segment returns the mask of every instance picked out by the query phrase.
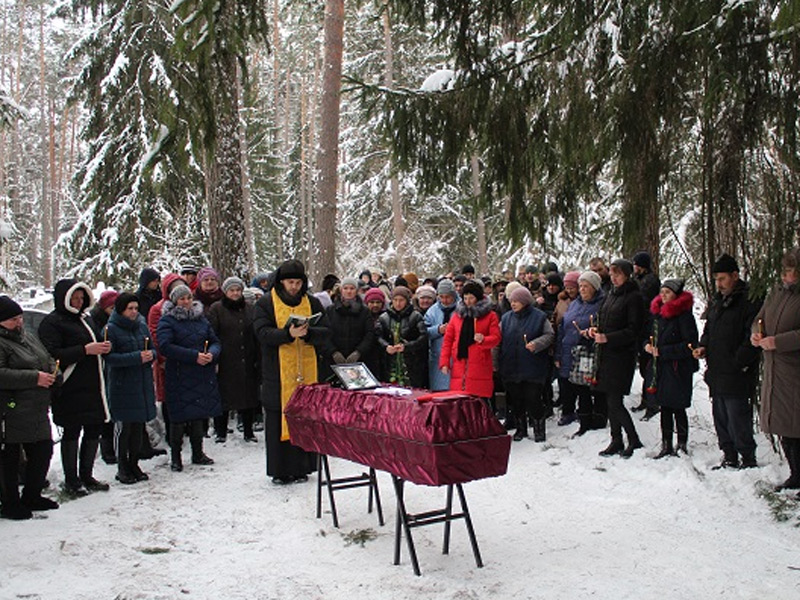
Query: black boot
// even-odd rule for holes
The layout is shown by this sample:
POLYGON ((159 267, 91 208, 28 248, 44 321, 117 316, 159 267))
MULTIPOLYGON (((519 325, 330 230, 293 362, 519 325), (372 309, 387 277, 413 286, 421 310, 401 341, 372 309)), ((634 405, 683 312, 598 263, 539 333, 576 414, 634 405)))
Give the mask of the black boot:
POLYGON ((199 465, 209 465, 214 464, 214 461, 203 452, 203 444, 204 430, 200 421, 196 421, 192 423, 190 430, 190 440, 192 452, 192 463, 199 465))
POLYGON ((513 441, 520 441, 523 439, 528 437, 527 426, 527 420, 526 416, 522 415, 516 415, 515 420, 516 426, 516 430, 513 437, 513 441))
POLYGON ((661 450, 652 458, 656 459, 661 459, 665 457, 675 455, 671 439, 666 439, 662 441, 661 450))
POLYGON ((100 449, 101 459, 107 464, 117 464, 117 456, 114 447, 114 427, 113 422, 109 424, 104 424, 100 440, 100 449))
POLYGON ((574 436, 579 437, 583 435, 592 429, 592 414, 578 414, 579 425, 579 429, 575 432, 574 436))
POLYGON ((546 419, 533 419, 534 442, 546 442, 546 419))
POLYGON ((99 444, 99 439, 87 439, 84 437, 81 443, 80 450, 80 456, 79 471, 80 479, 90 492, 99 491, 108 491, 110 487, 108 483, 98 480, 93 477, 93 468, 96 457, 99 444))
POLYGON ((77 440, 68 440, 62 439, 60 443, 61 447, 61 454, 62 466, 65 478, 63 486, 63 490, 66 496, 73 498, 85 496, 89 493, 78 475, 78 464, 79 444, 77 440))
POLYGON ((623 458, 628 458, 632 456, 635 450, 643 447, 643 445, 638 436, 638 435, 631 437, 629 434, 628 439, 628 444, 623 451, 622 454, 623 458))
POLYGON ((790 472, 790 476, 782 483, 775 486, 775 491, 780 491, 784 489, 800 489, 800 452, 797 447, 800 443, 800 441, 793 438, 781 437, 781 444, 789 466, 790 472))
POLYGON ((182 458, 181 454, 182 450, 182 444, 185 427, 185 423, 170 423, 169 435, 169 439, 171 454, 171 463, 170 467, 173 472, 181 472, 183 468, 182 458))
POLYGON ((599 452, 599 456, 611 456, 620 454, 624 451, 624 446, 621 438, 613 437, 610 443, 604 450, 599 452))

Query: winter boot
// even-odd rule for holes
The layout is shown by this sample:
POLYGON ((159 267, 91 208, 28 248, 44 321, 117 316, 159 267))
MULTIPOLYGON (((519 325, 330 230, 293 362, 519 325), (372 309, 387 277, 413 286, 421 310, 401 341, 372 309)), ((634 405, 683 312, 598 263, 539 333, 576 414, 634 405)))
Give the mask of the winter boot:
POLYGON ((169 438, 171 454, 171 463, 170 467, 173 472, 179 472, 183 470, 182 456, 181 456, 184 431, 184 423, 170 423, 169 438))
POLYGON ((110 487, 108 483, 98 480, 93 477, 93 468, 99 444, 99 439, 87 439, 84 437, 80 446, 80 453, 79 472, 80 478, 87 490, 91 492, 98 491, 108 491, 110 487))
POLYGON ((527 420, 524 416, 517 415, 515 419, 516 423, 516 430, 513 437, 513 441, 520 441, 523 439, 528 437, 528 433, 527 420))
POLYGON ((130 459, 131 455, 129 437, 123 432, 118 439, 118 455, 117 460, 118 470, 115 479, 124 485, 128 485, 136 483, 137 479, 132 473, 130 465, 130 459))
POLYGON ((675 450, 673 449, 672 440, 670 439, 663 439, 660 451, 652 458, 657 459, 661 459, 666 457, 675 455, 675 450))
POLYGON ((61 452, 62 466, 65 478, 63 488, 65 495, 71 498, 86 496, 88 492, 78 475, 78 456, 79 444, 77 440, 68 440, 62 439, 60 443, 61 445, 61 452))
POLYGON ((114 449, 114 427, 113 422, 109 424, 104 424, 100 440, 100 449, 101 459, 108 465, 117 464, 118 459, 114 449))
POLYGON ((612 437, 610 444, 603 450, 599 452, 599 455, 604 457, 616 455, 622 453, 625 447, 622 441, 621 437, 612 437))
POLYGON ((753 468, 757 468, 758 466, 757 460, 755 454, 755 450, 742 455, 741 462, 741 468, 746 469, 753 468))
POLYGON ((587 432, 592 429, 592 414, 579 414, 578 417, 579 424, 579 428, 574 435, 575 437, 579 437, 583 435, 587 432))
POLYGON ((780 491, 784 489, 800 489, 800 464, 797 463, 800 459, 800 454, 797 447, 800 442, 793 438, 781 437, 781 445, 789 465, 790 473, 789 478, 782 483, 775 486, 775 491, 780 491))
POLYGON ((5 502, 0 510, 0 517, 12 520, 25 520, 33 518, 31 509, 20 503, 6 505, 5 502))
POLYGON ((628 444, 622 452, 622 456, 625 458, 629 458, 634 454, 634 450, 644 447, 638 436, 632 436, 628 435, 628 444))
POLYGON ((546 419, 533 419, 534 442, 542 443, 546 441, 546 419))
POLYGON ((204 432, 202 428, 202 422, 196 421, 192 423, 190 430, 190 440, 192 452, 192 463, 199 465, 209 465, 214 464, 214 461, 203 452, 203 442, 204 432))

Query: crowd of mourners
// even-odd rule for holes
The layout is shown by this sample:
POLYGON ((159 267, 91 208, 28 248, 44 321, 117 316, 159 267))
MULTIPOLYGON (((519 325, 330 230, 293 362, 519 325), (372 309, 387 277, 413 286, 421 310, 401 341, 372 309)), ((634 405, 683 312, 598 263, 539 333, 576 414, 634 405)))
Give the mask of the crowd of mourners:
POLYGON ((98 448, 104 461, 117 464, 116 481, 130 486, 148 479, 139 461, 166 452, 150 442, 153 425, 162 423, 172 472, 184 471, 182 444, 188 436, 193 466, 214 464, 203 448, 206 437, 223 444, 236 424, 245 442, 259 442, 255 432, 264 430, 267 474, 276 485, 304 482, 316 468, 316 456, 292 444, 283 411, 297 386, 334 379, 332 365, 363 363, 383 383, 441 391, 451 390, 483 398, 516 441, 545 442, 549 418, 559 409, 557 426, 577 426, 574 436, 609 427, 611 440, 599 455, 629 457, 642 446, 632 415, 622 401, 631 391, 637 367, 642 377, 641 402, 634 408, 647 420, 659 415, 662 438, 655 460, 690 452, 687 410, 692 403, 693 377, 703 360, 722 460, 718 468, 757 468, 752 408, 763 355, 760 401, 762 430, 780 437, 791 476, 776 489, 800 489, 800 285, 800 248, 785 254, 780 281, 762 304, 753 300, 735 259, 725 253, 712 266, 716 290, 705 311, 702 335, 698 333, 694 297, 678 278, 659 280, 646 251, 608 262, 594 257, 585 270, 560 271, 555 263, 527 266, 493 279, 477 277, 471 264, 442 277, 423 279, 411 271, 390 279, 379 269, 365 269, 358 277, 326 275, 318 292, 311 293, 304 265, 293 259, 247 284, 237 276, 223 278, 211 267, 187 267, 163 277, 153 268, 144 268, 136 293, 107 290, 95 301, 91 287, 74 279, 59 280, 54 289, 54 309, 33 332, 23 326, 23 308, 8 296, 0 296, 0 377, 2 518, 27 519, 36 511, 56 509, 59 503, 42 494, 54 448, 50 415, 59 429, 64 495, 77 498, 110 486, 92 475, 98 448))

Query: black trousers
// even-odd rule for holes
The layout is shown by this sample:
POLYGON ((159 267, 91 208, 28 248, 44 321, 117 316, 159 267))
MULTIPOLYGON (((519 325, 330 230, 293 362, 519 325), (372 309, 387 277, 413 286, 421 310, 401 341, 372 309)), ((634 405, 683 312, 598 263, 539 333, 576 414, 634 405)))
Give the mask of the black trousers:
POLYGON ((608 414, 611 432, 611 436, 613 440, 622 440, 622 430, 624 429, 628 437, 628 441, 638 440, 638 435, 629 412, 623 403, 624 395, 620 393, 609 393, 606 394, 608 409, 608 414))
POLYGON ((679 444, 685 444, 688 439, 688 418, 685 408, 671 408, 662 406, 660 412, 660 416, 662 436, 662 440, 671 442, 674 431, 677 429, 677 440, 679 444))
POLYGON ((581 422, 582 429, 600 429, 605 428, 608 418, 608 410, 605 392, 593 391, 589 386, 583 385, 577 385, 567 382, 573 388, 578 400, 578 407, 577 411, 581 422))
POLYGON ((506 380, 504 383, 507 401, 513 409, 517 427, 523 429, 527 427, 528 423, 534 420, 540 420, 545 418, 545 409, 543 395, 543 389, 546 384, 530 381, 515 382, 506 380))
MULTIPOLYGON (((251 408, 236 411, 241 417, 243 428, 243 435, 246 437, 253 437, 253 426, 256 411, 261 409, 251 408)), ((214 427, 216 435, 222 435, 223 437, 227 434, 230 411, 223 411, 221 415, 214 418, 214 427)))
POLYGON ((734 458, 739 454, 747 458, 755 458, 756 444, 753 435, 753 419, 751 402, 747 396, 739 396, 717 395, 712 398, 712 414, 720 448, 727 458, 734 458))
POLYGON ((115 423, 115 431, 116 449, 119 468, 121 471, 126 472, 138 465, 140 451, 142 446, 143 436, 146 435, 143 423, 132 423, 115 423))
POLYGON ((40 497, 46 478, 53 452, 53 442, 48 439, 35 442, 19 444, 4 444, 0 453, 0 464, 2 464, 2 478, 0 478, 0 496, 3 506, 8 508, 20 505, 19 484, 19 468, 21 452, 24 449, 27 460, 25 480, 22 497, 23 501, 32 501, 40 497))

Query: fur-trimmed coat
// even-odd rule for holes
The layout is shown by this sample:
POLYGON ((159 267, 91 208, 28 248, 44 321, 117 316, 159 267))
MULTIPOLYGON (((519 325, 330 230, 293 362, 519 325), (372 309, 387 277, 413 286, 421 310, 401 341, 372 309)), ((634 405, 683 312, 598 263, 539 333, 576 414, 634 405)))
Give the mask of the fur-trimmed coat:
POLYGON ((446 366, 450 368, 450 389, 485 398, 491 397, 494 391, 492 349, 500 343, 501 335, 498 318, 488 298, 484 298, 473 306, 468 307, 461 300, 446 329, 439 364, 440 369, 446 366), (483 334, 485 339, 480 343, 475 342, 469 346, 467 359, 458 359, 458 348, 460 336, 465 319, 476 319, 474 332, 483 334))
MULTIPOLYGON (((660 406, 671 408, 688 408, 691 404, 693 385, 693 374, 699 369, 698 361, 693 357, 689 344, 694 349, 698 344, 698 330, 692 310, 694 299, 690 292, 684 291, 674 300, 664 303, 660 296, 656 296, 651 303, 650 310, 653 319, 650 335, 654 337, 659 354, 656 360, 655 396, 660 406)), ((649 353, 650 361, 647 367, 647 376, 652 385, 653 361, 649 353)))
POLYGON ((185 309, 168 301, 163 304, 162 316, 157 327, 159 351, 166 359, 165 370, 165 394, 171 422, 178 423, 218 416, 222 411, 221 400, 216 373, 216 367, 221 351, 220 341, 210 324, 203 314, 203 305, 195 300, 190 309, 185 309), (214 355, 214 360, 205 366, 197 363, 197 355, 204 350, 207 341, 207 351, 214 355))

